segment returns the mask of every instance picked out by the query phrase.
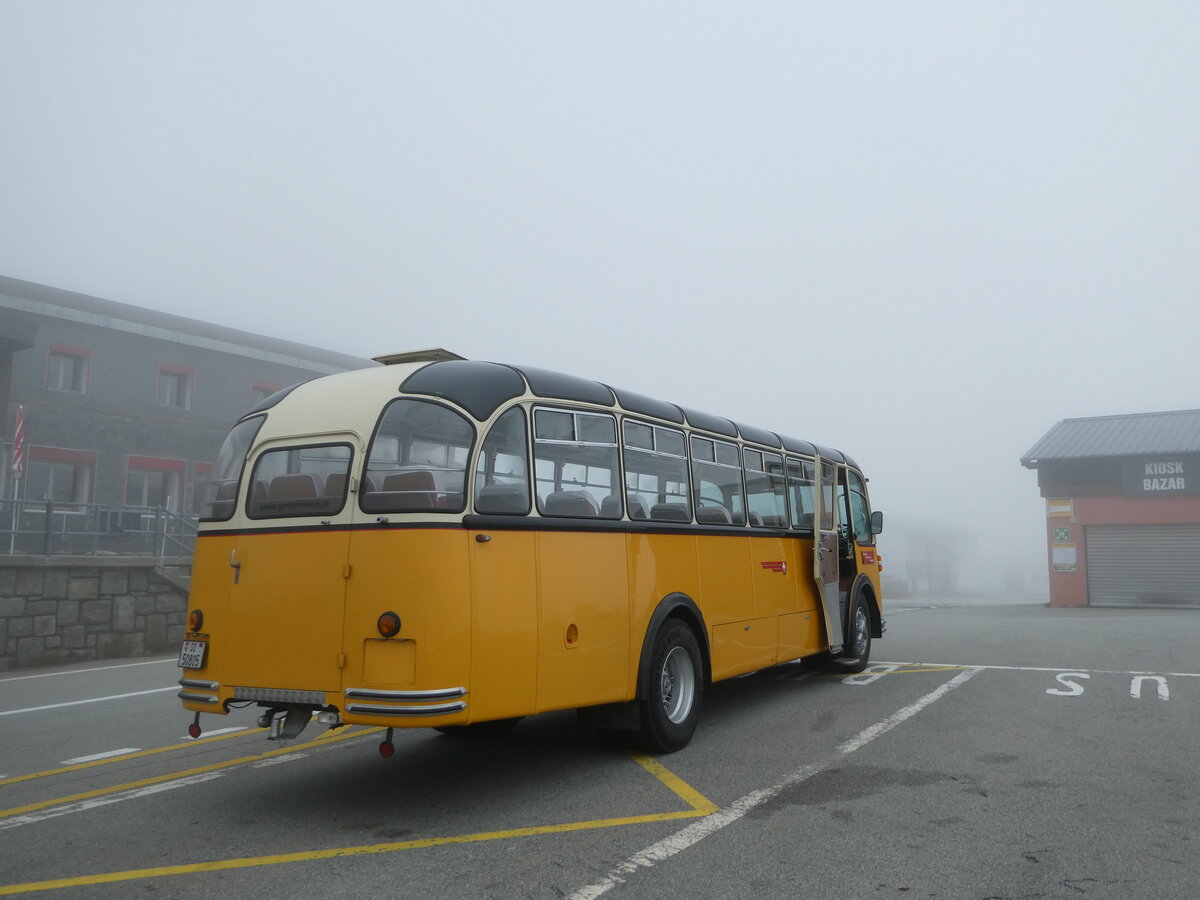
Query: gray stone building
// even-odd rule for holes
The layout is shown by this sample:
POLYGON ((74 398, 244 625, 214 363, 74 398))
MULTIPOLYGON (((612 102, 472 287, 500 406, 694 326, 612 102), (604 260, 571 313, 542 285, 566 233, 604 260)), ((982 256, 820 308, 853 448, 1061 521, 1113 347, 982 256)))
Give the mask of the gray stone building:
POLYGON ((184 532, 203 501, 210 470, 227 430, 239 416, 276 390, 320 375, 375 365, 373 361, 0 276, 0 592, 0 670, 175 651, 183 635, 188 590, 189 544, 165 541, 167 517, 184 532), (13 459, 17 408, 23 410, 22 477, 14 478, 13 459))
POLYGON ((134 306, 0 276, 0 410, 4 411, 0 499, 53 500, 60 504, 160 507, 184 514, 196 512, 203 498, 203 487, 226 430, 243 413, 275 390, 324 374, 376 365, 368 360, 134 306), (24 410, 24 475, 15 485, 11 466, 17 405, 24 410))

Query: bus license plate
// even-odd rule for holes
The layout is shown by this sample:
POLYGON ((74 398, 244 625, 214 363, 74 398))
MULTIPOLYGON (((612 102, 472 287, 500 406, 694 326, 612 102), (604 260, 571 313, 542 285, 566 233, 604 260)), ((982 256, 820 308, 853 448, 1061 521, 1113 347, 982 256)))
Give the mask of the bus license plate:
POLYGON ((200 669, 203 665, 208 644, 204 641, 185 640, 182 644, 178 661, 178 667, 188 669, 200 669))

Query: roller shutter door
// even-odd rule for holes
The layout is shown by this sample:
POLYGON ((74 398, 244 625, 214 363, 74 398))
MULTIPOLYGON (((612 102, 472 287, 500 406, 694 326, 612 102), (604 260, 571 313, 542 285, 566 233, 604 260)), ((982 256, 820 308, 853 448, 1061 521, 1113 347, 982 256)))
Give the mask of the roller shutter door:
POLYGON ((1097 525, 1085 528, 1086 559, 1089 603, 1095 606, 1143 606, 1200 607, 1200 525, 1123 526, 1097 525))

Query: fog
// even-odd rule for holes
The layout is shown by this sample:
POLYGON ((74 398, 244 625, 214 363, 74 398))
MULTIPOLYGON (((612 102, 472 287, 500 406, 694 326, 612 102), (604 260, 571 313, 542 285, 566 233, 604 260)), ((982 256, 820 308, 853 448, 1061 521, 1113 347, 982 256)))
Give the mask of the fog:
POLYGON ((1020 456, 1060 418, 1196 407, 1200 209, 1200 7, 1190 3, 408 3, 0 2, 0 6, 0 274, 364 356, 439 345, 469 357, 556 368, 846 450, 870 475, 873 503, 893 521, 934 520, 972 537, 971 570, 1013 569, 1045 578, 1044 506, 1020 456))

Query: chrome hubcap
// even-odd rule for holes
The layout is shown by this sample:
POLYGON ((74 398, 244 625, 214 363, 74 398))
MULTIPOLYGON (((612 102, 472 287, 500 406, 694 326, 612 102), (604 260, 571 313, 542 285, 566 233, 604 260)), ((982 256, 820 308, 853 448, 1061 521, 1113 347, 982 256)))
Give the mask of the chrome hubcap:
POLYGON ((854 638, 853 649, 856 656, 861 657, 866 651, 869 641, 869 625, 866 613, 862 606, 859 606, 856 611, 854 626, 854 638))
POLYGON ((690 655, 681 647, 675 647, 668 654, 663 664, 660 676, 660 688, 663 707, 667 717, 673 724, 679 724, 687 718, 694 700, 696 683, 695 672, 690 655))

